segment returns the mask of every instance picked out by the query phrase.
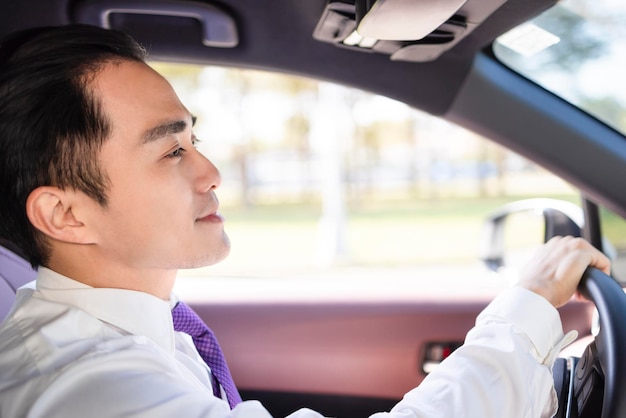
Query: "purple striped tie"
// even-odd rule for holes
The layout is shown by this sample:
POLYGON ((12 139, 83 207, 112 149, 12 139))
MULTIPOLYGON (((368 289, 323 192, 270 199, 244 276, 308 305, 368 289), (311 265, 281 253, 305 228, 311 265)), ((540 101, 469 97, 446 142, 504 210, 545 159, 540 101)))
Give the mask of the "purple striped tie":
POLYGON ((179 302, 172 311, 173 322, 175 331, 183 332, 190 335, 200 355, 210 368, 214 378, 219 384, 213 383, 214 396, 220 397, 219 383, 223 387, 226 394, 229 405, 233 408, 242 401, 235 385, 221 349, 213 332, 191 308, 183 302, 179 302))

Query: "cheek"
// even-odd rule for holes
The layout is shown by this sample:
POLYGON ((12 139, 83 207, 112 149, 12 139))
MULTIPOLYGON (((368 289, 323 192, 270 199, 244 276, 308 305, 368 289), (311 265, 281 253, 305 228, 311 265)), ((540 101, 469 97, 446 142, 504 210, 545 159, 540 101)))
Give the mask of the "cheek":
POLYGON ((185 209, 178 198, 174 196, 155 194, 140 196, 128 200, 127 212, 134 221, 147 227, 154 227, 156 223, 163 227, 167 227, 169 224, 176 223, 176 219, 185 216, 181 212, 185 209))
POLYGON ((137 211, 144 211, 148 212, 165 206, 173 204, 172 200, 176 200, 181 197, 176 195, 177 190, 182 190, 181 185, 175 182, 173 176, 168 176, 135 167, 135 169, 128 170, 118 175, 112 191, 112 202, 119 208, 128 212, 137 211))
POLYGON ((115 177, 111 176, 112 185, 109 195, 109 214, 111 218, 106 223, 112 222, 115 229, 124 236, 134 235, 134 239, 144 241, 155 238, 164 234, 184 233, 186 229, 193 228, 194 215, 193 210, 193 196, 184 177, 180 172, 150 169, 139 164, 132 165, 128 164, 125 170, 116 170, 115 177))
POLYGON ((177 232, 181 233, 193 226, 193 216, 192 212, 193 202, 189 193, 185 193, 182 185, 149 185, 144 185, 141 189, 126 194, 122 207, 128 215, 127 219, 135 224, 131 227, 139 232, 143 229, 147 235, 158 235, 160 231, 170 234, 177 232))

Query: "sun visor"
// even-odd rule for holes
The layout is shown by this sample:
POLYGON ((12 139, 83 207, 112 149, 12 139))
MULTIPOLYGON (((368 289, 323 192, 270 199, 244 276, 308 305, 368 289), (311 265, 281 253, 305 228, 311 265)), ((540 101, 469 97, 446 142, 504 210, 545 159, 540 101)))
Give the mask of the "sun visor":
POLYGON ((392 40, 401 41, 422 39, 434 31, 457 13, 466 0, 356 0, 356 9, 357 31, 362 37, 383 40, 392 40))
POLYGON ((386 54, 394 61, 427 62, 435 60, 462 40, 506 2, 506 0, 329 0, 312 36, 317 40, 360 51, 386 54))

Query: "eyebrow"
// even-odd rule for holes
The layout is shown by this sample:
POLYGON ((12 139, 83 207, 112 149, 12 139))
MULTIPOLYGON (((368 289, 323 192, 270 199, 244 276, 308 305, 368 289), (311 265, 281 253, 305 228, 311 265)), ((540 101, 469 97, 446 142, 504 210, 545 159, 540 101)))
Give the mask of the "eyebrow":
MULTIPOLYGON (((152 142, 169 135, 176 134, 182 132, 186 129, 188 125, 187 121, 183 120, 176 120, 163 123, 151 128, 144 132, 142 136, 144 144, 152 142)), ((196 121, 196 117, 192 115, 192 126, 194 126, 196 121)))

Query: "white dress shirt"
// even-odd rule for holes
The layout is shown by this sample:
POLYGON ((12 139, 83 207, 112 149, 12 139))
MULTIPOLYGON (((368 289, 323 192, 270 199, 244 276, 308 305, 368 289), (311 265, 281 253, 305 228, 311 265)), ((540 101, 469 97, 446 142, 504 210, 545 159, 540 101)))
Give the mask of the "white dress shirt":
MULTIPOLYGON (((271 416, 258 401, 244 401, 231 411, 226 401, 213 396, 208 368, 199 356, 189 335, 173 331, 171 312, 173 301, 166 302, 156 297, 137 291, 92 288, 41 267, 35 284, 20 289, 12 311, 0 327, 0 417, 148 417, 265 418, 271 416)), ((564 337, 557 311, 544 299, 527 290, 515 288, 503 293, 477 318, 477 326, 469 332, 464 346, 460 348, 390 411, 373 415, 377 418, 478 417, 550 417, 555 411, 556 406, 550 370, 555 357, 562 346, 573 338, 571 333, 564 337)), ((293 413, 289 418, 320 418, 319 414, 306 408, 293 413)))

